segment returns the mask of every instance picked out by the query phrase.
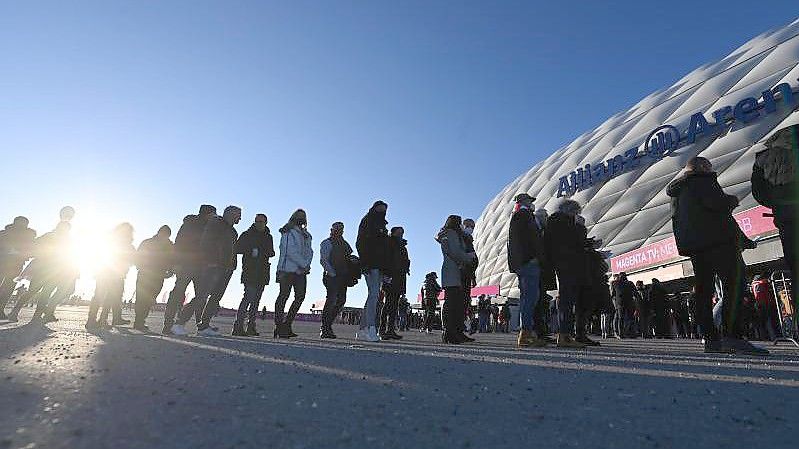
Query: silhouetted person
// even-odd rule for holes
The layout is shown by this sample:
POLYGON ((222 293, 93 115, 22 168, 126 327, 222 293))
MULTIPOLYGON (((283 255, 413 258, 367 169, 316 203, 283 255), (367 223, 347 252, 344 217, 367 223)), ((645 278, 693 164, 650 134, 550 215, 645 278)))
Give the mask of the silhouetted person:
POLYGON ((275 254, 272 235, 267 225, 268 220, 266 214, 257 214, 251 227, 241 234, 235 248, 235 252, 242 255, 242 265, 241 282, 244 286, 244 292, 243 297, 239 305, 232 333, 235 336, 258 336, 256 325, 256 318, 261 298, 265 287, 270 281, 270 260, 275 254), (245 318, 247 322, 247 330, 243 329, 245 318))
POLYGON ((419 331, 425 331, 430 334, 433 330, 433 323, 436 317, 436 312, 439 300, 438 297, 442 289, 437 280, 437 272, 431 272, 426 275, 421 291, 422 301, 422 305, 424 312, 423 322, 419 331))
POLYGON ((114 228, 107 243, 109 254, 109 259, 96 276, 97 282, 95 293, 90 304, 86 328, 90 330, 107 327, 107 320, 109 313, 113 313, 112 326, 129 325, 129 321, 122 318, 122 303, 124 291, 125 279, 130 268, 135 262, 136 251, 132 244, 133 240, 133 227, 128 223, 122 223, 114 228), (100 306, 102 309, 98 320, 97 313, 100 306))
POLYGON ((410 272, 410 261, 407 248, 407 242, 404 238, 404 229, 400 227, 393 227, 390 232, 389 243, 389 266, 387 272, 389 281, 384 283, 383 289, 385 294, 385 301, 381 311, 380 336, 382 340, 398 340, 403 338, 396 333, 396 321, 398 309, 399 298, 407 292, 407 277, 410 272))
POLYGON ((307 213, 303 210, 298 208, 291 216, 286 224, 278 230, 281 235, 279 256, 277 270, 277 278, 280 288, 275 304, 275 326, 274 337, 289 338, 298 336, 292 331, 292 324, 305 298, 307 286, 307 276, 310 272, 313 257, 312 236, 307 230, 307 213), (286 303, 293 288, 294 294, 294 299, 287 313, 284 313, 286 303))
POLYGON ((799 125, 792 125, 778 131, 766 141, 766 150, 757 153, 751 178, 753 196, 761 204, 772 209, 774 216, 774 222, 779 231, 785 260, 792 274, 792 280, 799 271, 796 258, 798 241, 796 236, 799 223, 799 183, 797 183, 797 173, 799 166, 799 125))
POLYGON ((638 330, 642 338, 651 338, 650 326, 651 300, 649 290, 640 279, 636 284, 635 308, 638 314, 638 330))
POLYGON ((356 245, 366 279, 368 294, 362 313, 359 329, 355 336, 357 340, 376 342, 380 340, 377 332, 378 306, 382 278, 389 268, 389 247, 386 214, 388 205, 381 201, 376 201, 360 222, 357 236, 356 245))
MULTIPOLYGON (((175 322, 175 317, 186 299, 186 290, 189 284, 193 283, 195 292, 198 288, 198 281, 204 268, 204 255, 201 241, 205 227, 209 219, 216 216, 216 207, 209 205, 202 205, 199 210, 199 214, 186 216, 176 236, 174 248, 176 280, 175 285, 169 296, 165 310, 164 323, 162 334, 167 335, 172 335, 171 329, 175 322)), ((199 323, 199 315, 196 319, 199 323)))
POLYGON ((718 182, 710 161, 702 157, 693 157, 687 164, 685 174, 668 185, 667 193, 672 199, 672 223, 679 255, 690 257, 694 270, 696 287, 697 317, 705 334, 705 352, 735 353, 766 355, 768 351, 756 347, 744 340, 740 317, 742 294, 741 269, 744 265, 741 256, 741 231, 731 213, 738 205, 738 198, 725 194, 718 182), (723 309, 723 326, 726 336, 721 340, 713 324, 711 299, 714 291, 714 278, 715 274, 722 280, 724 294, 723 309))
POLYGON ((652 283, 649 290, 651 303, 654 310, 655 320, 655 333, 657 338, 668 338, 671 334, 668 323, 667 292, 658 279, 652 279, 652 283))
POLYGON ((186 335, 185 324, 194 315, 200 315, 200 321, 197 326, 198 335, 211 337, 220 335, 216 329, 211 328, 210 323, 215 316, 219 309, 219 303, 228 285, 237 264, 237 258, 233 248, 239 236, 234 226, 240 222, 241 216, 241 209, 236 206, 227 206, 224 211, 222 217, 209 217, 199 243, 204 253, 202 261, 204 267, 193 299, 184 306, 171 330, 174 335, 186 335))
POLYGON ((36 232, 32 229, 28 228, 29 220, 25 217, 20 216, 15 218, 13 222, 0 231, 0 319, 7 319, 4 310, 13 293, 16 286, 16 279, 20 274, 26 261, 32 257, 36 232))
POLYGON ((450 215, 442 228, 437 235, 436 239, 440 245, 443 257, 442 270, 442 285, 445 291, 445 298, 442 310, 444 330, 442 337, 442 342, 450 344, 459 344, 472 340, 463 334, 463 324, 465 317, 465 302, 464 298, 466 287, 463 283, 462 267, 474 262, 476 257, 475 253, 467 253, 463 235, 462 221, 460 216, 450 215))
POLYGON ((320 338, 336 339, 336 336, 332 329, 332 324, 346 303, 347 289, 353 277, 352 269, 348 261, 353 252, 352 248, 344 238, 344 225, 341 221, 332 224, 329 237, 320 243, 320 263, 323 268, 323 283, 326 288, 326 298, 323 309, 320 333, 320 338))
POLYGON ((164 280, 172 276, 174 268, 174 245, 170 239, 171 233, 170 227, 165 225, 160 227, 156 235, 141 242, 136 254, 136 261, 137 269, 135 314, 134 329, 142 331, 148 331, 145 321, 150 311, 163 287, 164 280))

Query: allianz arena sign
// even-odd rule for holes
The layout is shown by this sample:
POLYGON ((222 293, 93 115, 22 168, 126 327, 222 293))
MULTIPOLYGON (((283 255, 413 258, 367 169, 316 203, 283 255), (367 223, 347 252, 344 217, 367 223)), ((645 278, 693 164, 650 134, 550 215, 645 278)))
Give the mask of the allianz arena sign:
POLYGON ((644 165, 649 165, 662 159, 683 146, 692 144, 702 138, 715 138, 726 133, 735 122, 747 124, 761 117, 776 112, 779 100, 790 108, 794 107, 795 97, 791 84, 783 83, 762 92, 760 98, 748 97, 741 100, 736 104, 723 107, 712 112, 712 122, 708 120, 701 111, 690 116, 690 123, 684 132, 669 124, 660 126, 651 131, 644 141, 642 152, 638 145, 599 164, 587 164, 576 169, 567 175, 560 177, 557 197, 570 196, 585 189, 605 182, 624 173, 634 170, 644 165))

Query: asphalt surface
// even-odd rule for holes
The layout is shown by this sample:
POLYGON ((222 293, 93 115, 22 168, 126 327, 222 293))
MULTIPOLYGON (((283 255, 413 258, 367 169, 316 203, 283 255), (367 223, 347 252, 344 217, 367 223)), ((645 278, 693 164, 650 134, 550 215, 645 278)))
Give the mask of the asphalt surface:
MULTIPOLYGON (((21 323, 0 323, 0 448, 404 448, 587 447, 593 448, 796 447, 799 432, 799 349, 779 345, 768 358, 702 354, 698 342, 686 340, 602 340, 603 347, 577 351, 552 348, 516 350, 509 334, 479 334, 477 343, 455 347, 440 345, 439 336, 407 331, 402 342, 355 343, 353 326, 335 326, 339 339, 319 341, 317 327, 308 323, 294 326, 300 337, 290 340, 273 340, 271 323, 260 322, 261 338, 168 338, 123 327, 91 334, 82 329, 86 308, 65 307, 56 313, 62 320, 45 326, 24 324, 31 308, 24 311, 21 323)), ((230 318, 217 318, 223 332, 230 332, 230 318)), ((147 323, 159 331, 162 315, 156 314, 147 323)))

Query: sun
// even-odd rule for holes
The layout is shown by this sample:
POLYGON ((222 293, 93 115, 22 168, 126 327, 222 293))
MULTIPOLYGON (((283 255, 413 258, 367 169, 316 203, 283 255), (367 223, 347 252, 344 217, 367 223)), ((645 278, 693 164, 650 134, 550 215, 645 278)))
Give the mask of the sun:
POLYGON ((80 270, 81 278, 93 278, 97 273, 110 264, 112 257, 112 247, 109 241, 109 234, 110 226, 106 226, 105 221, 96 216, 88 216, 84 217, 76 216, 71 233, 71 245, 69 257, 69 262, 80 270))

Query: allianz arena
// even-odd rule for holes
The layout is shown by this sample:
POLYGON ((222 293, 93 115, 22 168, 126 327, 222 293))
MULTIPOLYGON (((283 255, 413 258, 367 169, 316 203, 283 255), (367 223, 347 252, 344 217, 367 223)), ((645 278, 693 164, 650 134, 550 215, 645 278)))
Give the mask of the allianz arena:
POLYGON ((753 266, 779 263, 782 251, 771 219, 763 216, 768 210, 759 206, 752 197, 750 179, 755 153, 762 150, 764 141, 782 127, 799 122, 799 22, 799 18, 789 25, 763 34, 751 40, 718 62, 701 66, 672 85, 648 96, 629 109, 619 113, 560 149, 509 184, 486 206, 475 229, 477 251, 481 262, 477 274, 479 286, 499 286, 501 296, 518 298, 517 277, 508 271, 506 251, 509 220, 513 207, 513 196, 524 191, 537 198, 536 207, 553 212, 564 198, 569 197, 580 202, 590 235, 603 239, 604 249, 611 253, 611 271, 632 273, 631 278, 649 281, 653 276, 665 281, 684 279, 693 275, 691 264, 677 254, 673 239, 669 199, 665 193, 666 185, 679 176, 687 160, 699 154, 711 160, 724 190, 740 198, 740 205, 734 212, 743 232, 759 242, 758 248, 743 253, 747 264, 753 266))

